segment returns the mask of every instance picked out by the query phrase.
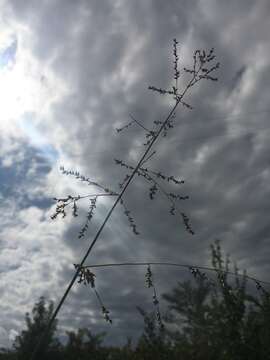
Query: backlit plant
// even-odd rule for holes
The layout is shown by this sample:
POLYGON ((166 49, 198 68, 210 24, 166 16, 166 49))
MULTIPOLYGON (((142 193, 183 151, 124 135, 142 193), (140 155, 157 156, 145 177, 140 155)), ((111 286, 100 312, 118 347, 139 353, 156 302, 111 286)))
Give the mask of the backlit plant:
MULTIPOLYGON (((172 98, 174 104, 168 114, 163 121, 158 120, 154 120, 151 129, 145 126, 142 121, 137 119, 131 114, 131 121, 122 127, 115 130, 119 133, 128 129, 132 126, 137 126, 144 130, 144 140, 143 144, 145 149, 139 161, 135 164, 129 164, 119 159, 115 159, 115 163, 127 171, 123 179, 119 184, 119 190, 111 189, 73 170, 67 170, 63 167, 60 168, 63 174, 74 177, 90 186, 95 187, 96 191, 90 194, 78 195, 69 195, 64 198, 55 198, 56 204, 56 208, 51 217, 54 220, 60 216, 65 217, 70 207, 73 217, 78 218, 79 210, 79 202, 88 198, 89 206, 86 219, 79 232, 78 237, 80 238, 85 236, 95 212, 99 198, 108 196, 116 198, 112 206, 82 259, 80 263, 75 265, 75 272, 48 325, 47 332, 48 332, 72 287, 78 278, 79 283, 89 284, 95 290, 95 284, 93 274, 84 269, 85 262, 118 203, 122 205, 125 215, 134 234, 139 234, 134 218, 123 198, 128 188, 131 181, 134 177, 140 177, 144 179, 149 189, 149 199, 154 200, 159 193, 163 194, 167 199, 169 203, 169 213, 174 216, 177 215, 184 225, 185 229, 189 234, 194 235, 189 216, 183 210, 179 208, 179 203, 190 198, 185 194, 169 191, 165 184, 172 184, 176 186, 181 186, 185 180, 175 178, 173 175, 166 175, 162 172, 158 170, 154 170, 145 164, 158 154, 152 150, 153 146, 160 136, 166 137, 173 128, 176 121, 176 110, 180 104, 187 110, 192 110, 192 105, 188 103, 185 98, 191 89, 198 83, 205 80, 215 81, 218 79, 212 75, 219 67, 219 63, 215 61, 214 48, 208 51, 196 49, 194 53, 192 64, 190 68, 179 69, 178 41, 174 38, 173 43, 173 73, 174 83, 171 88, 165 89, 154 86, 149 86, 150 90, 158 93, 163 96, 167 95, 172 98), (179 79, 183 73, 189 76, 189 80, 183 86, 183 91, 179 87, 179 79)), ((98 298, 101 305, 103 314, 106 320, 110 321, 108 315, 108 311, 104 306, 98 293, 96 292, 98 298)), ((46 335, 46 331, 33 354, 32 359, 35 358, 38 349, 46 335)), ((152 281, 154 293, 154 305, 158 307, 158 301, 155 288, 152 281)), ((148 272, 148 287, 151 283, 151 269, 149 263, 148 272)), ((157 312, 159 323, 162 325, 159 309, 157 312)))

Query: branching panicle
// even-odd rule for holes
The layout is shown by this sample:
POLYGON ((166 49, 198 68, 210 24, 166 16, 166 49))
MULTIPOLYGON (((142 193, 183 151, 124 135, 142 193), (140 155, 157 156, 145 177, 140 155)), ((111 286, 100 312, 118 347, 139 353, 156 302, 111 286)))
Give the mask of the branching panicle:
POLYGON ((140 233, 138 232, 136 224, 133 217, 132 218, 130 210, 128 210, 122 198, 120 202, 124 209, 124 213, 128 220, 129 224, 129 226, 130 226, 132 230, 135 235, 139 235, 140 233))
POLYGON ((106 321, 107 322, 111 323, 112 325, 112 320, 109 315, 109 313, 110 313, 108 309, 103 306, 102 307, 102 311, 104 318, 106 321))
POLYGON ((183 101, 181 101, 181 104, 185 107, 190 110, 194 109, 193 108, 191 105, 183 101))
POLYGON ((90 284, 93 289, 95 286, 95 277, 96 275, 89 270, 91 269, 78 265, 80 264, 74 264, 74 266, 76 270, 79 269, 78 276, 79 278, 78 283, 82 283, 85 285, 86 285, 90 284))
POLYGON ((182 196, 177 194, 171 193, 169 193, 168 196, 175 200, 188 200, 189 198, 189 196, 182 196))
POLYGON ((106 321, 112 323, 112 321, 109 316, 109 312, 105 307, 99 294, 95 287, 95 279, 96 275, 90 271, 89 267, 84 267, 78 264, 74 264, 75 269, 78 271, 79 268, 78 276, 79 278, 78 282, 79 284, 90 285, 91 287, 94 291, 100 305, 103 316, 106 321))
POLYGON ((133 125, 134 121, 132 121, 122 127, 120 128, 116 128, 116 130, 118 133, 129 127, 133 125))
POLYGON ((108 188, 107 188, 96 182, 91 180, 87 177, 81 174, 77 171, 70 170, 66 170, 62 165, 60 168, 60 169, 62 172, 62 174, 67 175, 73 176, 83 182, 85 182, 89 185, 95 186, 103 190, 105 193, 113 195, 116 195, 116 193, 108 188))
POLYGON ((94 289, 96 296, 100 305, 103 316, 106 322, 108 322, 112 324, 112 321, 109 315, 110 312, 109 311, 104 305, 102 300, 97 290, 95 289, 94 289))
POLYGON ((153 200, 158 190, 156 183, 154 183, 154 185, 150 187, 149 192, 149 196, 151 200, 153 200))
POLYGON ((78 201, 88 198, 90 198, 90 206, 87 214, 87 218, 85 223, 81 229, 78 235, 79 239, 85 236, 89 226, 89 223, 94 215, 94 211, 96 207, 96 204, 98 197, 111 196, 118 196, 119 194, 112 190, 107 187, 105 187, 98 183, 93 181, 76 171, 70 170, 66 170, 63 166, 59 168, 63 174, 68 175, 74 176, 83 182, 87 182, 89 186, 90 185, 95 186, 104 191, 104 193, 93 194, 73 196, 69 195, 65 198, 54 198, 55 201, 57 201, 56 209, 55 213, 51 217, 51 219, 55 219, 61 214, 63 218, 66 216, 66 207, 71 204, 73 204, 72 209, 72 213, 73 217, 78 217, 78 201))
POLYGON ((266 298, 270 298, 270 294, 261 284, 258 280, 254 279, 256 285, 256 289, 261 292, 265 297, 266 295, 266 298))
POLYGON ((175 39, 173 39, 173 52, 174 62, 173 60, 174 66, 174 71, 175 87, 173 87, 174 95, 177 95, 178 91, 178 79, 180 76, 180 72, 178 68, 178 61, 179 59, 177 45, 178 45, 178 41, 175 39))
POLYGON ((156 131, 148 131, 150 132, 146 132, 145 135, 146 142, 142 144, 145 146, 148 146, 153 140, 156 137, 157 133, 156 131))
POLYGON ((73 207, 72 208, 73 212, 72 212, 74 217, 77 217, 78 215, 78 207, 75 199, 73 202, 73 207))
POLYGON ((150 265, 148 265, 146 275, 145 273, 145 278, 146 284, 148 288, 153 287, 152 275, 153 277, 150 265))
POLYGON ((132 121, 120 128, 116 128, 116 130, 118 133, 122 131, 127 128, 128 128, 134 124, 138 126, 144 130, 146 132, 147 136, 153 136, 153 132, 148 129, 143 125, 141 121, 139 121, 131 114, 129 114, 129 115, 132 120, 132 121))
POLYGON ((90 198, 90 204, 89 209, 87 214, 87 218, 85 223, 83 227, 81 229, 79 233, 78 238, 80 238, 84 237, 86 232, 87 232, 89 225, 90 222, 94 215, 94 212, 95 210, 98 197, 96 195, 94 198, 90 198))
POLYGON ((194 235, 195 234, 190 225, 190 220, 188 216, 184 213, 182 212, 181 214, 183 222, 187 231, 192 235, 194 235))
POLYGON ((189 269, 191 273, 194 277, 195 279, 199 279, 204 281, 204 280, 208 279, 207 275, 203 272, 202 272, 196 267, 191 266, 190 268, 189 266, 189 269))
MULTIPOLYGON (((148 172, 152 174, 157 178, 164 180, 165 180, 168 182, 172 182, 177 185, 184 184, 184 180, 179 180, 177 179, 173 176, 172 175, 168 176, 165 175, 159 171, 154 171, 144 167, 140 167, 138 172, 136 173, 140 173, 140 171, 147 173, 149 173, 148 172)), ((116 164, 122 166, 120 167, 124 167, 129 170, 133 170, 136 169, 132 166, 125 163, 121 160, 117 159, 114 159, 116 164)), ((142 175, 141 173, 140 175, 142 175)))
POLYGON ((159 302, 156 289, 154 284, 153 275, 150 264, 148 264, 147 269, 145 276, 145 281, 148 288, 152 287, 153 289, 153 296, 152 296, 154 307, 155 305, 156 312, 156 316, 160 329, 160 330, 164 330, 164 325, 162 321, 161 315, 159 307, 159 302))
MULTIPOLYGON (((149 86, 148 89, 157 92, 162 95, 168 95, 173 96, 173 98, 176 102, 180 102, 184 107, 190 110, 193 108, 192 106, 183 100, 183 98, 188 89, 195 85, 198 82, 203 79, 214 81, 217 81, 218 79, 210 74, 219 68, 220 64, 218 63, 211 67, 208 66, 208 64, 215 59, 215 55, 213 55, 214 49, 212 48, 207 54, 205 50, 195 50, 193 57, 193 66, 191 69, 187 68, 183 68, 185 72, 191 75, 191 79, 182 93, 179 93, 178 84, 178 80, 180 76, 180 72, 178 66, 178 59, 179 61, 177 46, 178 42, 175 38, 173 41, 174 71, 175 86, 172 86, 172 90, 168 90, 160 88, 153 86, 149 86)), ((166 136, 168 128, 163 130, 165 130, 164 135, 166 136)))
MULTIPOLYGON (((99 196, 118 196, 119 194, 112 190, 104 187, 96 183, 91 181, 78 173, 79 172, 68 171, 63 168, 60 169, 67 175, 73 175, 85 181, 90 182, 90 185, 96 184, 106 192, 102 194, 89 195, 83 196, 73 197, 69 195, 67 198, 61 199, 54 199, 61 203, 57 204, 56 213, 52 215, 52 219, 56 218, 60 213, 63 217, 67 215, 66 214, 65 207, 71 203, 73 203, 73 215, 77 217, 77 212, 78 208, 76 202, 77 201, 86 198, 90 198, 90 204, 85 223, 81 229, 78 236, 79 239, 84 237, 89 227, 89 224, 93 217, 96 206, 97 201, 99 196)), ((128 220, 130 226, 132 230, 135 235, 139 235, 134 219, 131 215, 131 212, 127 208, 122 199, 121 198, 121 203, 124 208, 124 213, 128 220)), ((134 170, 134 167, 124 164, 121 160, 115 159, 116 164, 118 164, 130 170, 134 170)), ((127 174, 124 179, 119 185, 121 189, 129 179, 131 177, 127 174)))
POLYGON ((175 215, 175 211, 176 209, 174 204, 172 204, 170 208, 170 214, 174 216, 175 215))
POLYGON ((152 158, 156 153, 156 151, 154 151, 142 162, 141 166, 141 168, 143 164, 144 164, 152 158))
POLYGON ((167 94, 172 95, 174 95, 174 92, 171 90, 167 90, 155 87, 156 86, 149 86, 148 89, 159 93, 163 95, 167 94))
POLYGON ((78 215, 78 210, 77 201, 82 197, 78 196, 73 197, 75 196, 68 195, 66 198, 54 198, 53 200, 57 201, 56 206, 55 214, 51 215, 51 219, 54 220, 61 214, 63 219, 66 215, 66 207, 70 205, 71 204, 73 204, 72 209, 73 210, 72 213, 74 217, 77 217, 78 215))
MULTIPOLYGON (((144 167, 140 167, 137 171, 135 175, 143 177, 146 181, 151 183, 151 187, 149 189, 149 196, 152 201, 159 189, 168 199, 171 203, 170 214, 175 215, 176 206, 174 201, 188 200, 190 196, 184 196, 170 192, 166 192, 161 186, 152 176, 153 174, 157 179, 161 179, 170 183, 171 182, 177 185, 184 184, 184 180, 178 180, 173 176, 166 176, 160 172, 153 171, 148 168, 144 167)), ((185 226, 186 230, 193 235, 194 233, 189 223, 189 219, 184 213, 180 213, 185 226)), ((121 160, 115 159, 116 164, 129 170, 134 170, 134 167, 125 163, 121 160)), ((129 179, 129 175, 126 175, 123 184, 129 179)))
POLYGON ((122 189, 127 181, 129 180, 130 176, 129 174, 126 174, 122 182, 120 183, 119 184, 119 188, 122 189))

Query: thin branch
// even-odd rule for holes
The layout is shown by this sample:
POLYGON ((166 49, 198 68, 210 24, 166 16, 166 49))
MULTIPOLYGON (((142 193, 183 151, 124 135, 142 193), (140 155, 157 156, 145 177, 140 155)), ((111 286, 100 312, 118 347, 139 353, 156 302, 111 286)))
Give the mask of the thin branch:
POLYGON ((80 196, 80 194, 77 198, 76 196, 76 200, 78 200, 91 197, 96 197, 111 196, 117 196, 120 194, 116 193, 100 193, 96 194, 91 194, 80 196))
POLYGON ((132 230, 135 235, 139 235, 140 233, 138 232, 136 224, 132 216, 131 217, 131 213, 126 206, 123 200, 122 198, 120 202, 124 209, 124 213, 128 220, 129 224, 129 225, 132 229, 132 230))
MULTIPOLYGON (((169 195, 160 184, 157 180, 155 180, 151 175, 150 176, 148 172, 154 173, 153 172, 149 170, 146 172, 149 179, 148 180, 148 181, 152 181, 167 198, 172 204, 173 205, 175 206, 175 202, 173 201, 169 195)), ((145 169, 141 168, 140 167, 140 171, 145 172, 145 169)))
POLYGON ((151 269, 151 265, 149 264, 148 263, 147 270, 147 271, 145 275, 146 280, 146 284, 148 288, 153 288, 153 303, 156 309, 156 315, 158 323, 160 327, 160 330, 164 331, 164 325, 162 321, 161 314, 160 310, 158 297, 157 292, 155 285, 155 283, 153 277, 153 273, 151 269))
POLYGON ((93 268, 104 267, 125 266, 145 266, 149 265, 168 266, 179 267, 191 269, 192 268, 196 268, 204 270, 206 270, 214 272, 221 272, 225 274, 229 274, 229 275, 246 277, 248 279, 253 280, 253 281, 270 285, 270 282, 260 280, 252 276, 249 276, 245 274, 235 274, 234 272, 230 271, 223 270, 212 268, 214 267, 201 266, 185 264, 169 262, 125 262, 121 263, 113 263, 99 264, 87 265, 83 267, 86 268, 93 268))
POLYGON ((152 132, 143 125, 131 114, 129 114, 130 118, 136 123, 138 124, 136 125, 138 125, 146 131, 146 132, 150 133, 152 132))
POLYGON ((100 296, 98 292, 94 287, 93 289, 95 293, 99 303, 101 307, 104 318, 106 321, 111 323, 112 325, 112 321, 109 315, 109 311, 108 310, 104 305, 100 296))
MULTIPOLYGON (((147 177, 144 177, 146 180, 154 182, 154 183, 159 190, 164 194, 171 203, 172 205, 170 211, 171 215, 175 215, 174 210, 175 212, 175 208, 178 211, 182 219, 186 229, 190 234, 194 235, 195 233, 189 223, 189 219, 187 215, 179 210, 172 198, 172 197, 177 198, 179 197, 180 199, 184 200, 188 199, 188 196, 182 197, 180 197, 176 195, 171 193, 167 193, 161 185, 147 172, 147 177), (147 178, 148 176, 148 180, 147 178)), ((141 169, 140 170, 144 172, 146 170, 141 169)))
POLYGON ((142 165, 146 163, 150 158, 156 154, 156 151, 154 151, 143 161, 142 165))

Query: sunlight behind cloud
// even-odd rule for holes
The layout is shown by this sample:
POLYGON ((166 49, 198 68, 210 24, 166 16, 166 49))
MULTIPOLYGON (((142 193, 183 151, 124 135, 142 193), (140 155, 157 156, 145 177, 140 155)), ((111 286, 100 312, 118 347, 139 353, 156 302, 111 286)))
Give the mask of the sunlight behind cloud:
POLYGON ((16 58, 13 65, 12 62, 0 70, 0 89, 1 105, 0 112, 1 126, 6 126, 11 121, 18 118, 27 111, 37 111, 41 113, 47 110, 52 100, 52 96, 48 96, 49 91, 48 87, 45 83, 45 77, 41 73, 39 66, 31 57, 31 55, 23 51, 16 56, 16 58))
POLYGON ((6 127, 10 121, 17 118, 21 115, 28 109, 32 107, 32 103, 34 100, 35 86, 34 82, 29 79, 24 72, 23 66, 19 65, 15 65, 14 68, 1 70, 0 75, 0 96, 2 100, 0 112, 1 126, 6 127))
POLYGON ((0 97, 1 101, 0 114, 0 129, 1 133, 8 137, 12 136, 16 138, 26 138, 33 146, 38 147, 45 156, 53 160, 57 157, 57 153, 47 134, 44 130, 44 118, 49 119, 54 104, 66 94, 66 89, 64 90, 63 82, 57 78, 51 70, 49 63, 44 64, 34 57, 28 44, 25 38, 29 35, 28 32, 21 32, 18 40, 15 33, 8 32, 5 37, 0 37, 0 97), (29 119, 28 114, 34 114, 29 119))

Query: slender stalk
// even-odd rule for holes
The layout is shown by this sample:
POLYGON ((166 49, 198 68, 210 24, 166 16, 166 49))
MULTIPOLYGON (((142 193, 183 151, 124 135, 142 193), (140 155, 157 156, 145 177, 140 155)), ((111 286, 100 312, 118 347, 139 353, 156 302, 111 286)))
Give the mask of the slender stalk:
POLYGON ((143 162, 141 165, 145 164, 150 158, 156 154, 156 151, 153 151, 143 162))
POLYGON ((205 270, 213 272, 221 271, 222 273, 231 275, 236 276, 241 276, 254 281, 270 285, 270 282, 260 280, 252 276, 250 276, 246 274, 235 274, 234 272, 225 270, 218 270, 212 267, 202 266, 193 265, 176 263, 168 262, 124 262, 122 263, 113 263, 99 264, 87 265, 83 267, 86 268, 95 268, 106 267, 127 266, 146 266, 150 265, 165 266, 169 266, 187 268, 195 268, 203 270, 205 270))
POLYGON ((138 126, 139 126, 143 129, 148 133, 152 132, 143 125, 136 119, 134 117, 132 114, 129 114, 130 118, 135 122, 136 122, 138 126))

